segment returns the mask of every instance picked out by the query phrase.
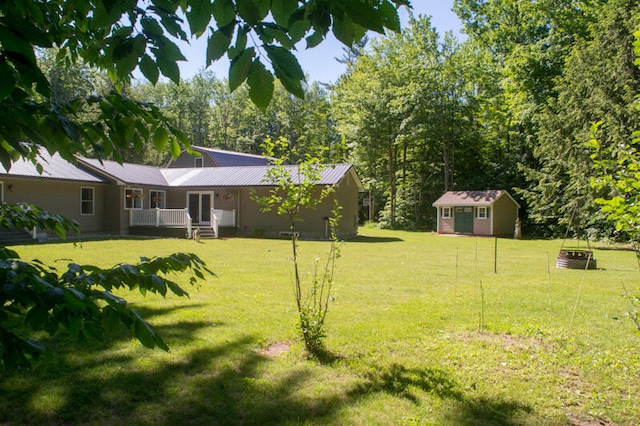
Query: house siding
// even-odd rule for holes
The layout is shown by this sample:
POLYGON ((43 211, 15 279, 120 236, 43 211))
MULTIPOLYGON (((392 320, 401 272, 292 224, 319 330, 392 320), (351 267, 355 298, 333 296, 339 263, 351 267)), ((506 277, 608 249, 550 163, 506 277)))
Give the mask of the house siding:
MULTIPOLYGON (((3 176, 1 180, 4 184, 4 201, 8 203, 29 203, 48 211, 63 215, 78 222, 83 233, 101 233, 105 231, 104 211, 105 201, 104 195, 106 188, 103 184, 60 181, 53 181, 49 179, 16 178, 3 176), (94 189, 94 213, 90 215, 81 215, 81 191, 83 187, 94 189), (10 184, 12 189, 8 190, 10 184)), ((52 231, 44 230, 40 233, 53 234, 52 231)))
MULTIPOLYGON (((327 223, 326 218, 331 216, 336 198, 342 207, 340 220, 338 224, 337 234, 340 239, 357 236, 358 192, 357 185, 351 176, 347 175, 336 188, 335 192, 325 199, 313 210, 304 209, 301 213, 304 220, 296 224, 296 230, 302 238, 323 239, 327 237, 327 223)), ((241 209, 240 207, 239 227, 243 235, 249 236, 262 235, 276 238, 281 232, 290 232, 290 224, 287 218, 279 215, 274 210, 265 213, 261 212, 257 202, 252 199, 250 189, 242 188, 240 197, 241 209)), ((270 188, 261 187, 254 191, 259 196, 265 196, 269 194, 270 188)), ((322 188, 316 188, 315 196, 319 196, 322 188)))
MULTIPOLYGON (((195 156, 183 151, 178 158, 171 162, 169 167, 174 168, 191 168, 195 167, 195 156)), ((201 158, 203 159, 203 167, 216 167, 216 165, 212 159, 208 154, 203 153, 201 158)))

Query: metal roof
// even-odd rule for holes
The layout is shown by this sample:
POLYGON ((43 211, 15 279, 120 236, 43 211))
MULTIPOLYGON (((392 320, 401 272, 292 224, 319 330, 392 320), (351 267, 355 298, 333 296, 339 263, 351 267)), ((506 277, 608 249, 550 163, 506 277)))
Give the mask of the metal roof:
MULTIPOLYGON (((170 186, 177 187, 203 187, 207 186, 230 187, 241 187, 272 186, 273 184, 265 180, 268 169, 275 166, 247 166, 243 167, 222 167, 169 169, 162 169, 162 172, 170 186)), ((331 166, 325 166, 321 173, 321 178, 317 185, 333 185, 337 184, 351 171, 353 166, 349 164, 340 164, 331 166)), ((296 181, 295 176, 298 166, 284 166, 292 174, 292 178, 296 181)))
MULTIPOLYGON (((164 168, 126 163, 121 164, 111 161, 82 158, 78 161, 99 173, 103 173, 110 178, 127 185, 141 185, 175 187, 244 187, 267 186, 274 185, 265 180, 268 169, 274 167, 270 165, 254 166, 183 168, 164 168)), ((362 185, 352 165, 347 164, 324 166, 318 185, 337 185, 348 173, 352 173, 360 190, 362 185)), ((294 182, 298 165, 283 166, 291 173, 294 182)))
POLYGON ((510 195, 506 190, 477 190, 475 191, 448 191, 432 204, 434 207, 441 206, 492 206, 497 200, 503 196, 507 196, 519 207, 519 205, 510 195))
POLYGON ((197 146, 190 146, 194 150, 209 155, 218 167, 254 166, 260 166, 269 164, 269 158, 259 155, 223 150, 197 146))
POLYGON ((79 158, 79 162, 88 166, 97 172, 102 173, 115 180, 126 184, 133 185, 169 186, 160 168, 152 166, 134 164, 130 163, 124 163, 120 164, 114 161, 90 159, 84 158, 79 158))
POLYGON ((8 171, 0 164, 0 175, 23 177, 43 178, 61 180, 100 183, 108 182, 103 178, 82 168, 75 164, 71 163, 64 159, 57 153, 50 155, 45 149, 40 148, 37 160, 43 169, 41 174, 35 165, 30 161, 21 158, 12 163, 11 167, 8 171))

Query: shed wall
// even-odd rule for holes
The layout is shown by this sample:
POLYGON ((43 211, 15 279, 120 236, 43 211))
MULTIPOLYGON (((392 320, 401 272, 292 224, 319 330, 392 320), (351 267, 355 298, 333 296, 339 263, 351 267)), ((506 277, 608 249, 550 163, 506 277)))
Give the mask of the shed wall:
POLYGON ((518 207, 508 196, 503 196, 494 203, 494 219, 493 223, 494 229, 494 235, 499 236, 513 236, 515 229, 515 223, 518 216, 518 207))

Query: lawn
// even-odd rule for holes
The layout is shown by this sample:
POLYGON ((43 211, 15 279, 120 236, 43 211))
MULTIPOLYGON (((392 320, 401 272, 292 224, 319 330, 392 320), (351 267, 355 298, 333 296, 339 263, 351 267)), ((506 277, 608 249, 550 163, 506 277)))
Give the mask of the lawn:
MULTIPOLYGON (((328 315, 326 344, 336 360, 324 363, 307 359, 294 328, 295 318, 288 241, 259 239, 186 240, 121 240, 84 242, 80 248, 68 243, 13 247, 26 259, 36 258, 49 263, 65 258, 102 266, 180 251, 197 253, 217 275, 196 288, 189 288, 190 298, 148 296, 132 293, 123 294, 164 336, 172 351, 147 350, 124 331, 105 342, 70 342, 62 335, 46 341, 50 354, 30 371, 0 373, 0 424, 317 424, 550 425, 640 424, 640 336, 625 314, 630 308, 622 287, 636 291, 640 278, 633 253, 613 247, 595 249, 599 269, 586 272, 553 268, 562 241, 500 239, 497 243, 497 261, 494 265, 495 241, 489 238, 452 237, 364 228, 361 237, 343 244, 336 274, 335 300, 328 315)), ((303 265, 309 265, 329 247, 324 242, 302 242, 303 265)), ((187 276, 177 278, 187 284, 187 276)))

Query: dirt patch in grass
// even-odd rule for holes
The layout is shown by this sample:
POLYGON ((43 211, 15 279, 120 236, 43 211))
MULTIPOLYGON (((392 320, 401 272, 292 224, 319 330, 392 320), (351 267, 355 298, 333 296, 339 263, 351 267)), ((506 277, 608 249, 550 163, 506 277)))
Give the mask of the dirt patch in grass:
POLYGON ((259 353, 264 356, 272 358, 276 358, 289 350, 292 344, 289 342, 275 342, 260 350, 259 353))
POLYGON ((567 417, 567 424, 570 426, 614 426, 616 424, 606 419, 594 417, 589 417, 582 414, 568 414, 567 417))

